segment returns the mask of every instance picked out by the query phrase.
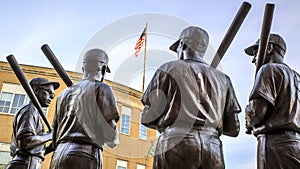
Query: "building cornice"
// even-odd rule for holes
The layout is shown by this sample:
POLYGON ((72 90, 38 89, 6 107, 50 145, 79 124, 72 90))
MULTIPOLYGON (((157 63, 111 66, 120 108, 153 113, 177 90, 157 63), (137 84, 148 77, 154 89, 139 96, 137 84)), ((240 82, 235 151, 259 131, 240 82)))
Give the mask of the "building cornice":
MULTIPOLYGON (((58 74, 56 72, 53 68, 43 67, 31 65, 20 64, 20 65, 22 69, 25 74, 38 75, 46 76, 54 78, 59 78, 58 74)), ((140 100, 142 96, 142 92, 139 91, 126 86, 109 80, 105 80, 106 83, 110 84, 113 90, 123 93, 136 98, 140 100)), ((82 76, 82 73, 73 72, 71 71, 67 71, 67 73, 74 82, 81 80, 82 76)), ((8 71, 13 73, 11 68, 7 62, 0 61, 0 71, 8 72, 8 71)))

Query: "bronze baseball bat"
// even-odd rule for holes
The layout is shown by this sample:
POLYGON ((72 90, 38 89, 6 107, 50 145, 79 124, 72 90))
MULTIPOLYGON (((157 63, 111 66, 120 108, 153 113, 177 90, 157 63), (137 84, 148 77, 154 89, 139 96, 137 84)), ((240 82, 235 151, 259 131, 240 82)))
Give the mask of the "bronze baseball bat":
POLYGON ((219 64, 222 59, 228 48, 229 47, 238 31, 247 15, 251 7, 251 4, 247 2, 243 2, 239 10, 231 24, 226 33, 212 61, 210 65, 214 68, 216 68, 219 64))
MULTIPOLYGON (((268 45, 269 38, 272 22, 274 10, 275 5, 273 4, 266 4, 265 9, 263 20, 260 37, 259 42, 259 43, 257 58, 256 68, 255 77, 260 68, 264 63, 268 45)), ((247 126, 245 134, 252 134, 252 132, 253 128, 247 126)))
POLYGON ((259 46, 257 56, 256 74, 260 68, 264 63, 268 45, 269 38, 271 27, 273 17, 274 9, 274 4, 266 4, 265 9, 263 21, 261 31, 259 43, 259 46))
POLYGON ((73 82, 72 81, 68 75, 65 70, 60 63, 50 48, 47 44, 44 44, 41 48, 41 49, 47 58, 53 66, 56 71, 59 75, 66 85, 68 87, 72 86, 73 82))
POLYGON ((39 102, 30 85, 23 72, 23 71, 19 65, 17 61, 13 55, 10 55, 6 57, 11 67, 15 74, 25 91, 29 97, 31 101, 37 109, 39 114, 43 120, 47 127, 50 132, 52 130, 50 125, 45 115, 39 102))

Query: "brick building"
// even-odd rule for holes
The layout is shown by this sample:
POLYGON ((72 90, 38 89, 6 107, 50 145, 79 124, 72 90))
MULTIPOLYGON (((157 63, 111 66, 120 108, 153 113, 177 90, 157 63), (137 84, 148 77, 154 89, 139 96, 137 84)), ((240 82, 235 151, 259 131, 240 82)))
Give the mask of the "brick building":
MULTIPOLYGON (((108 169, 152 169, 153 157, 156 141, 156 131, 147 128, 140 123, 140 117, 143 106, 140 101, 142 93, 138 91, 110 81, 106 81, 112 88, 116 99, 121 118, 118 124, 120 139, 120 144, 114 148, 104 147, 103 156, 103 168, 108 169)), ((0 169, 7 164, 10 158, 9 151, 10 139, 11 141, 12 126, 14 115, 20 106, 27 103, 29 99, 23 89, 8 63, 0 61, 0 169)), ((66 86, 56 73, 54 69, 29 65, 21 65, 22 68, 28 80, 29 80, 35 77, 41 77, 49 79, 51 81, 59 81, 62 87, 55 91, 56 96, 63 90, 66 86)), ((46 111, 46 116, 51 125, 52 123, 55 107, 56 98, 54 99, 49 107, 46 111)), ((81 80, 82 74, 73 72, 67 72, 74 82, 81 80)), ((52 154, 48 154, 42 165, 42 169, 48 169, 51 158, 52 154)))

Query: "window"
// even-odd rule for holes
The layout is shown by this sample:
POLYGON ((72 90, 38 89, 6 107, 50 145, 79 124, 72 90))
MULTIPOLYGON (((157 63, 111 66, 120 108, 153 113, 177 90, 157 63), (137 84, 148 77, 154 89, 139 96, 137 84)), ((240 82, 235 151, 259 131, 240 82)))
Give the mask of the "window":
POLYGON ((141 123, 141 119, 140 121, 140 127, 139 138, 145 140, 147 139, 147 130, 146 126, 145 126, 141 123))
POLYGON ((121 160, 117 160, 117 164, 116 167, 117 165, 116 169, 127 169, 127 163, 129 162, 121 160))
MULTIPOLYGON (((3 83, 3 85, 0 97, 0 113, 12 114, 16 114, 17 111, 24 105, 28 103, 30 99, 29 98, 24 90, 22 86, 17 84, 3 83)), ((45 114, 47 113, 47 107, 44 107, 42 108, 45 114)))
POLYGON ((25 100, 25 95, 19 94, 15 94, 13 100, 10 113, 13 114, 15 114, 20 107, 24 104, 25 100))
POLYGON ((120 133, 126 134, 129 135, 130 133, 130 122, 131 112, 131 108, 124 106, 122 106, 122 110, 121 125, 120 133))
POLYGON ((4 168, 6 164, 8 164, 11 158, 10 155, 10 144, 4 143, 0 143, 0 168, 4 167, 2 168, 4 168))
POLYGON ((145 140, 147 139, 147 128, 142 124, 140 124, 140 129, 139 138, 145 140))
POLYGON ((25 104, 28 103, 29 99, 26 94, 21 85, 5 83, 3 83, 2 92, 1 91, 0 102, 0 113, 2 113, 15 114, 18 110, 20 108, 25 104))
POLYGON ((121 133, 125 134, 129 134, 130 132, 130 116, 122 114, 121 129, 121 133))
POLYGON ((137 169, 145 169, 146 168, 145 165, 139 164, 137 164, 137 169))

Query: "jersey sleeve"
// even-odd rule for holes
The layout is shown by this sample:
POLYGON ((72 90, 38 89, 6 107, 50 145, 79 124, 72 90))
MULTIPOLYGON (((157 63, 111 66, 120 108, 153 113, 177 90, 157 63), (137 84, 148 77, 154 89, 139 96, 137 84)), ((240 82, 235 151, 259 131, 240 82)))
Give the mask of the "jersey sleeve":
POLYGON ((241 112, 241 108, 239 104, 234 90, 231 82, 229 78, 228 82, 229 86, 228 84, 226 99, 225 112, 225 116, 230 115, 229 113, 237 113, 241 112))
POLYGON ((159 119, 164 115, 166 110, 167 110, 169 105, 167 95, 168 90, 171 94, 171 89, 169 85, 170 84, 172 79, 169 74, 160 68, 155 72, 155 73, 144 94, 141 100, 144 106, 141 119, 143 125, 144 125, 151 128, 155 128, 159 127, 160 124, 158 124, 159 119))
POLYGON ((97 100, 98 105, 101 112, 106 121, 108 121, 115 120, 117 123, 119 119, 120 118, 116 103, 114 95, 112 91, 111 87, 106 84, 102 84, 101 91, 98 93, 97 100))
POLYGON ((256 76, 255 83, 250 95, 249 100, 261 98, 263 98, 274 106, 275 104, 275 100, 279 92, 282 85, 283 81, 284 78, 282 73, 273 65, 268 64, 261 67, 256 76))
POLYGON ((27 106, 20 110, 19 114, 17 116, 15 128, 16 134, 16 139, 18 140, 22 138, 23 137, 27 136, 36 135, 37 134, 36 127, 36 118, 37 118, 34 112, 35 111, 32 107, 28 105, 29 106, 27 106))

